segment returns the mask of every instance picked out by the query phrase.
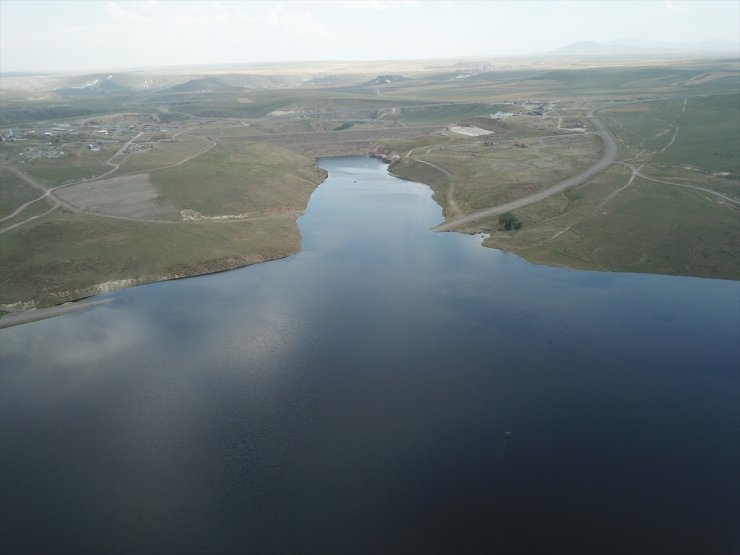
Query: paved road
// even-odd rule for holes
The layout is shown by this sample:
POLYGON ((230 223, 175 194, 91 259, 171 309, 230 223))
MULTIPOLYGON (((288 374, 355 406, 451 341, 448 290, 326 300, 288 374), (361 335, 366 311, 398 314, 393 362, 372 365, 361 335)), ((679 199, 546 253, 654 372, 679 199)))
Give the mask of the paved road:
POLYGON ((468 224, 540 201, 574 186, 582 184, 604 170, 615 160, 618 150, 615 140, 605 126, 594 114, 594 109, 586 115, 596 129, 595 134, 601 137, 607 148, 602 158, 592 166, 577 175, 562 181, 537 193, 503 204, 499 205, 465 216, 453 219, 434 228, 435 231, 450 231, 464 224, 468 224))

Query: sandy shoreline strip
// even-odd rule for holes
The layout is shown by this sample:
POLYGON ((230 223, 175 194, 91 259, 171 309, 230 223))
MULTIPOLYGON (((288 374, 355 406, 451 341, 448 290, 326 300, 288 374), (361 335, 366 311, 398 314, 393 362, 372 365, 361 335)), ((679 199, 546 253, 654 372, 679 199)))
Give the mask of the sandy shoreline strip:
POLYGON ((0 329, 19 325, 49 318, 73 312, 92 308, 92 307, 111 302, 114 299, 100 299, 102 300, 82 301, 72 302, 61 305, 29 310, 15 314, 11 314, 0 318, 0 329))

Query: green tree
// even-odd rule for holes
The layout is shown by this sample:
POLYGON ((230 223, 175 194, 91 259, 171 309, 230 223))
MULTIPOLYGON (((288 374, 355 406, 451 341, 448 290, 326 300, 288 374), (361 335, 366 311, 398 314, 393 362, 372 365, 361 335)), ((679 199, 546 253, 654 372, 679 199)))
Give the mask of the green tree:
POLYGON ((513 229, 519 229, 522 227, 522 223, 516 215, 509 211, 499 214, 498 220, 499 228, 509 231, 513 229))

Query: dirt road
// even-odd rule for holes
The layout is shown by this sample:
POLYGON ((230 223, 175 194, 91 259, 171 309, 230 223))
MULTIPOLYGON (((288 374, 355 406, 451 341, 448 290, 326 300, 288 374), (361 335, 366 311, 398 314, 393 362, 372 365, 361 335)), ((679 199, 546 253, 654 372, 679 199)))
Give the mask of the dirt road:
MULTIPOLYGON (((1 167, 15 173, 29 185, 43 193, 41 196, 22 205, 9 215, 1 219, 0 222, 8 220, 16 216, 28 206, 36 202, 44 199, 51 203, 52 207, 43 213, 28 218, 24 220, 0 229, 0 234, 5 233, 48 214, 61 207, 71 212, 88 214, 101 217, 123 220, 154 223, 179 224, 184 222, 156 219, 132 217, 104 213, 83 209, 62 199, 53 192, 57 190, 95 181, 100 181, 120 169, 120 163, 111 162, 113 159, 122 154, 127 146, 143 134, 139 133, 118 150, 118 152, 109 158, 105 163, 113 167, 111 170, 99 176, 52 187, 47 187, 30 175, 18 169, 8 166, 1 167)), ((202 137, 208 144, 200 151, 183 159, 177 163, 150 169, 152 171, 176 167, 204 154, 214 148, 218 143, 208 137, 202 137)), ((143 172, 136 171, 123 173, 119 175, 129 175, 143 172)))
POLYGON ((615 160, 618 150, 615 140, 605 126, 594 114, 592 109, 587 116, 595 128, 595 134, 601 137, 606 146, 606 150, 602 158, 589 168, 574 176, 560 182, 539 192, 504 204, 499 205, 465 216, 453 219, 434 228, 435 231, 450 231, 464 224, 468 224, 540 201, 574 186, 582 184, 604 170, 615 160))
POLYGON ((461 214, 459 208, 454 198, 454 196, 457 184, 457 177, 452 174, 443 168, 435 164, 419 158, 414 158, 415 161, 429 166, 444 174, 447 178, 448 182, 448 187, 446 195, 447 207, 450 214, 455 215, 461 214))
POLYGON ((43 195, 22 205, 11 214, 3 219, 2 222, 15 216, 28 206, 37 201, 44 199, 51 203, 53 207, 41 214, 35 215, 15 224, 10 225, 0 229, 0 234, 10 231, 15 228, 46 215, 62 206, 72 209, 71 207, 53 195, 54 188, 48 188, 34 178, 24 172, 8 166, 1 166, 5 169, 13 172, 20 178, 32 187, 44 193, 43 195))

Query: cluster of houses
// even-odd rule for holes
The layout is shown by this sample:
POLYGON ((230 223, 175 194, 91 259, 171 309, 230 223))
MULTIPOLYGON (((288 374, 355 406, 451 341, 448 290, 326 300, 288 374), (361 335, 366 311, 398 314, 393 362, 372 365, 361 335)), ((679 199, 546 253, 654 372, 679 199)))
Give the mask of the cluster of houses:
MULTIPOLYGON (((94 139, 96 143, 104 144, 105 139, 113 139, 124 140, 132 134, 140 132, 149 133, 165 133, 169 131, 168 127, 163 127, 159 122, 153 121, 147 116, 138 116, 139 121, 134 120, 130 117, 124 117, 118 121, 114 120, 105 125, 97 120, 90 120, 59 124, 55 126, 36 128, 23 128, 9 129, 0 135, 1 141, 20 141, 32 139, 40 139, 74 137, 80 140, 87 140, 94 139)), ((175 128, 178 126, 174 125, 169 127, 175 128)))
POLYGON ((26 133, 24 132, 20 136, 14 133, 13 129, 9 129, 6 133, 0 134, 0 142, 12 142, 20 140, 21 141, 27 140, 26 133))
POLYGON ((19 152, 18 155, 21 161, 29 161, 41 158, 55 159, 63 156, 67 153, 61 148, 48 143, 42 143, 30 147, 19 152))
POLYGON ((153 148, 156 143, 155 141, 135 141, 130 144, 124 149, 124 153, 139 152, 143 150, 149 149, 153 148))
POLYGON ((156 134, 148 139, 142 138, 127 146, 126 152, 140 151, 152 148, 157 142, 168 142, 172 140, 168 134, 171 128, 176 128, 176 125, 165 127, 155 121, 133 121, 130 117, 118 121, 114 120, 105 125, 98 121, 91 120, 60 124, 49 127, 23 128, 10 128, 0 134, 0 140, 4 142, 31 141, 28 147, 16 151, 21 161, 30 161, 41 157, 50 158, 57 158, 65 154, 64 147, 69 148, 70 143, 86 144, 89 151, 97 152, 110 145, 119 145, 130 138, 132 134, 139 133, 156 134))
POLYGON ((524 107, 524 110, 520 110, 512 112, 506 112, 498 111, 489 115, 490 119, 501 120, 508 117, 525 115, 532 116, 542 116, 552 107, 552 103, 545 101, 523 100, 525 101, 517 100, 515 101, 511 101, 510 104, 518 105, 524 107))

